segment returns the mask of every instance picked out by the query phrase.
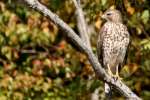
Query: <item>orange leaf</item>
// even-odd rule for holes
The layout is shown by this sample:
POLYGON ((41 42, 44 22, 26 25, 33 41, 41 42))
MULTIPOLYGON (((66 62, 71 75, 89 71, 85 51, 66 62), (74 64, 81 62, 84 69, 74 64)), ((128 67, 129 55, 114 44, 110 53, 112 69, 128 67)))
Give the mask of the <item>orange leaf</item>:
POLYGON ((134 8, 130 6, 127 7, 127 12, 131 15, 135 12, 135 8, 134 8))

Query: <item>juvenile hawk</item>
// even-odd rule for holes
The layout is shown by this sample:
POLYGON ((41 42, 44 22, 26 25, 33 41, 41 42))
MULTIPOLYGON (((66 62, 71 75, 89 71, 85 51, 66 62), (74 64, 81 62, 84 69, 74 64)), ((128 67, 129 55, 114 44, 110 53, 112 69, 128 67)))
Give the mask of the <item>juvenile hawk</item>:
MULTIPOLYGON (((129 43, 129 34, 127 30, 127 27, 123 24, 122 19, 122 17, 120 11, 116 10, 107 10, 102 16, 102 18, 106 20, 106 22, 102 27, 99 34, 97 44, 97 51, 99 60, 103 65, 109 74, 114 77, 118 77, 119 78, 118 70, 121 68, 124 61, 124 60, 129 43)), ((105 88, 106 90, 106 87, 105 88)))

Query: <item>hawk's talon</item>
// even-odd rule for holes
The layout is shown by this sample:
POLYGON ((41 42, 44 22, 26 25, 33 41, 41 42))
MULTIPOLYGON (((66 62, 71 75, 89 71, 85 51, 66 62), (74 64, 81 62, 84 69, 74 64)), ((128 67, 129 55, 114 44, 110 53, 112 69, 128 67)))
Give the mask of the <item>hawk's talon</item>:
POLYGON ((115 81, 119 80, 123 80, 122 79, 119 75, 120 74, 115 73, 117 74, 112 76, 115 78, 115 81))
POLYGON ((110 76, 116 81, 119 79, 119 80, 123 80, 122 79, 119 75, 118 70, 117 68, 116 73, 115 75, 112 73, 110 68, 108 64, 108 70, 107 71, 110 76))

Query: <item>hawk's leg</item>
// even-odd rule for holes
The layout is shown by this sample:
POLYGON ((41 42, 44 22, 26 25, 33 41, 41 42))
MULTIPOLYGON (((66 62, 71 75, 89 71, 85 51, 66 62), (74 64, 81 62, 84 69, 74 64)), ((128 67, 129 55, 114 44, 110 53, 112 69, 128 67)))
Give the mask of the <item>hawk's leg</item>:
POLYGON ((108 74, 116 80, 121 79, 119 80, 123 79, 119 76, 119 69, 118 71, 119 67, 117 64, 116 68, 116 74, 114 75, 111 70, 109 65, 108 63, 107 68, 108 74))
POLYGON ((114 76, 110 68, 109 64, 107 64, 107 69, 108 73, 111 77, 115 77, 114 76))
POLYGON ((113 76, 117 79, 115 80, 121 79, 119 80, 123 79, 119 76, 119 69, 118 71, 119 67, 117 64, 116 69, 116 74, 113 76))

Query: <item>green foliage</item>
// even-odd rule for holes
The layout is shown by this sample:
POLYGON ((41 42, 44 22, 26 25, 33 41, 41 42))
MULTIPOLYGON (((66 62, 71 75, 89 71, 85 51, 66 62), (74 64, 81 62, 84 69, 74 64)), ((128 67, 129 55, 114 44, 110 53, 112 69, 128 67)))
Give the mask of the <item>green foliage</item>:
MULTIPOLYGON (((71 41, 64 37, 63 32, 46 17, 24 5, 13 0, 1 0, 0 3, 0 100, 81 100, 90 99, 90 94, 94 92, 96 88, 100 88, 100 96, 103 100, 103 83, 99 81, 95 78, 90 79, 94 74, 91 66, 88 61, 87 57, 83 54, 76 48, 71 41)), ((150 53, 150 32, 149 34, 150 26, 150 17, 149 0, 130 0, 132 1, 124 0, 82 0, 83 5, 87 21, 94 26, 96 30, 99 30, 101 25, 102 25, 102 21, 99 16, 103 13, 102 12, 111 7, 115 7, 121 11, 123 15, 124 21, 128 27, 132 39, 130 49, 128 55, 127 63, 121 73, 127 85, 133 90, 141 97, 145 100, 148 100, 150 97, 150 53)), ((76 30, 76 23, 74 13, 75 9, 71 0, 42 0, 40 1, 56 13, 74 29, 76 30)), ((92 34, 91 37, 93 47, 93 51, 96 51, 95 48, 97 34, 92 34)), ((113 98, 120 98, 120 95, 113 98)))

